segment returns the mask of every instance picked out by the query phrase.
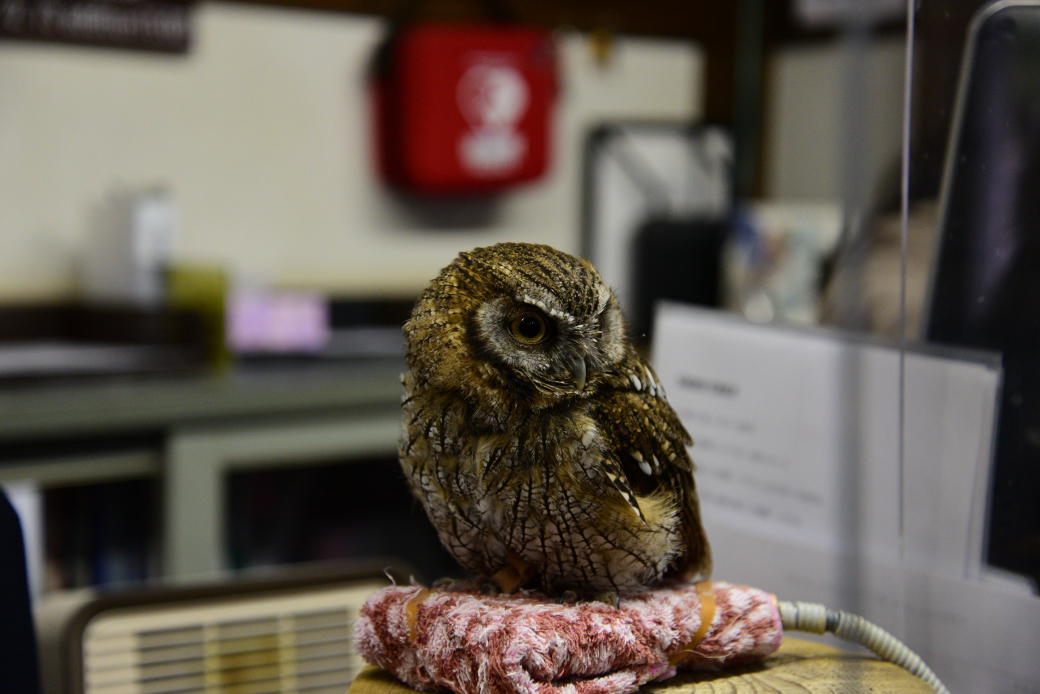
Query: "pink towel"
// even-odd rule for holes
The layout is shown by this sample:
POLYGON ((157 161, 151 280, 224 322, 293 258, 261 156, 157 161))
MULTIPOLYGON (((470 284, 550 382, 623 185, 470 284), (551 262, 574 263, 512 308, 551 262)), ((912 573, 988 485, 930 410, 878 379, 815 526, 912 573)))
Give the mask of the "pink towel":
POLYGON ((478 590, 433 592, 419 586, 388 587, 373 594, 366 603, 355 626, 355 646, 364 659, 387 670, 412 687, 422 691, 450 690, 459 694, 618 694, 633 692, 644 683, 674 676, 677 667, 711 670, 764 657, 778 649, 783 634, 774 599, 761 590, 719 582, 698 584, 678 583, 621 599, 618 609, 601 603, 557 604, 539 593, 525 592, 508 596, 485 597, 478 590))

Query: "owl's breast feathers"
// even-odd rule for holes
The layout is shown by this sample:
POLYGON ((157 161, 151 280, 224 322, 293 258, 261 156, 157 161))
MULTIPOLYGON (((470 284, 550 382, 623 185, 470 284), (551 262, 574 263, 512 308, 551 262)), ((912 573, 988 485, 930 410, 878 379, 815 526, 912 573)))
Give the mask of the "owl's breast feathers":
POLYGON ((541 586, 551 591, 564 589, 634 591, 656 582, 669 571, 691 574, 710 570, 709 550, 701 525, 690 460, 685 447, 690 441, 650 368, 632 351, 624 364, 598 383, 596 392, 543 410, 513 407, 500 418, 475 416, 480 406, 459 393, 432 387, 412 374, 406 375, 401 461, 412 488, 425 507, 445 546, 467 569, 489 578, 516 556, 533 566, 541 586))

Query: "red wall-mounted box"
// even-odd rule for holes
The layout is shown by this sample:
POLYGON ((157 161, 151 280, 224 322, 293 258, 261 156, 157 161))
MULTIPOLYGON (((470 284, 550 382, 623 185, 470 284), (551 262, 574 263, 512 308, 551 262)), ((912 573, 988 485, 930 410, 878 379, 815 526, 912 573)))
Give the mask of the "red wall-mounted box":
POLYGON ((541 177, 548 170, 553 109, 556 93, 556 54, 551 33, 540 29, 496 24, 414 24, 399 31, 389 40, 376 84, 377 131, 380 167, 386 179, 399 188, 419 193, 451 195, 477 194, 500 191, 541 177))

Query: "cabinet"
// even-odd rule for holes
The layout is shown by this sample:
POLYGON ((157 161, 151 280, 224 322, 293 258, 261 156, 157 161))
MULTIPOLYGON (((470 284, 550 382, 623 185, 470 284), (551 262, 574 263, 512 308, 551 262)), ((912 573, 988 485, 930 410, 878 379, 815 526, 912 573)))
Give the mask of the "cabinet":
MULTIPOLYGON (((155 546, 160 575, 176 579, 196 578, 229 568, 228 528, 229 476, 243 471, 310 466, 331 462, 394 465, 400 418, 400 374, 405 366, 401 359, 377 359, 346 362, 244 367, 219 375, 135 378, 25 384, 0 390, 0 483, 31 479, 43 488, 100 483, 130 478, 153 478, 158 481, 155 546)), ((382 475, 395 489, 371 489, 371 495, 401 494, 404 482, 393 475, 382 475)))

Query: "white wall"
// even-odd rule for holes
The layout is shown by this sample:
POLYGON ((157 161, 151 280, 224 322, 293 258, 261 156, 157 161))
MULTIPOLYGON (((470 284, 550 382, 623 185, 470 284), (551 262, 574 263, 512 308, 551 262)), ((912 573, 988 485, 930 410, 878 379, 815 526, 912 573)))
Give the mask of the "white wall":
MULTIPOLYGON (((843 83, 848 68, 839 42, 783 47, 774 52, 770 60, 764 148, 767 198, 840 200, 846 133, 842 133, 843 83)), ((898 161, 901 140, 905 45, 902 37, 886 37, 869 45, 864 69, 867 92, 862 98, 867 110, 862 115, 866 133, 861 164, 866 185, 873 187, 881 174, 898 161)))
POLYGON ((157 56, 119 51, 8 42, 0 43, 0 299, 66 296, 75 291, 74 266, 85 239, 88 213, 114 186, 168 185, 176 198, 180 218, 178 255, 185 260, 222 263, 243 276, 285 284, 308 284, 343 292, 416 292, 460 250, 502 240, 542 241, 573 252, 578 248, 581 148, 586 127, 604 118, 695 118, 701 114, 703 62, 702 53, 687 43, 626 39, 619 43, 612 64, 600 68, 580 35, 562 36, 562 81, 554 171, 547 180, 503 197, 491 210, 466 208, 477 221, 464 228, 445 227, 443 207, 410 205, 382 188, 374 177, 364 70, 384 25, 374 18, 213 3, 198 6, 194 47, 188 56, 157 56))

